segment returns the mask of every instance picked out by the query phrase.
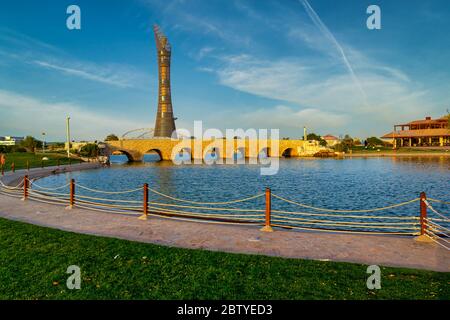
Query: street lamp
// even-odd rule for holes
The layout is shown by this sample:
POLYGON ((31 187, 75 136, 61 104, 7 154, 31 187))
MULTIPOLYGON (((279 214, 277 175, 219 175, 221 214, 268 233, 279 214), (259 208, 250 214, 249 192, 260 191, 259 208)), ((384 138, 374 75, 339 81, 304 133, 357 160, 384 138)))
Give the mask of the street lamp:
POLYGON ((67 142, 67 157, 70 158, 70 118, 71 117, 67 116, 66 121, 66 126, 67 142))
POLYGON ((44 132, 42 132, 43 139, 42 150, 43 154, 45 154, 45 139, 46 133, 44 132))

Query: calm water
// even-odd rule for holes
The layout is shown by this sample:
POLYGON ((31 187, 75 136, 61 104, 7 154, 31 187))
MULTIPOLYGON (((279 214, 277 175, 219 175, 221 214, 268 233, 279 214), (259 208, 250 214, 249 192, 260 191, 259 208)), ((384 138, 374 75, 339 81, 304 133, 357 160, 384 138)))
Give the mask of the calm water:
MULTIPOLYGON (((115 191, 137 188, 146 183, 152 188, 175 197, 197 201, 214 202, 231 200, 251 196, 264 191, 265 187, 270 187, 274 193, 286 198, 314 206, 338 209, 358 209, 379 207, 409 200, 418 197, 421 191, 425 191, 429 197, 450 201, 450 159, 443 157, 355 158, 349 159, 281 159, 279 173, 273 176, 261 176, 259 165, 174 165, 170 162, 155 162, 149 154, 145 163, 127 164, 125 156, 114 156, 110 168, 69 173, 47 177, 36 182, 41 186, 52 187, 63 185, 73 178, 80 184, 96 189, 115 191)), ((418 202, 406 207, 391 210, 397 215, 418 215, 418 202)), ((141 200, 143 195, 139 192, 133 194, 115 195, 115 199, 130 199, 141 200)), ((273 204, 275 209, 300 210, 274 199, 273 204)), ((243 203, 242 206, 263 208, 262 198, 251 203, 243 203)), ((448 212, 449 208, 436 204, 436 208, 448 212)), ((78 194, 84 194, 85 190, 77 189, 78 194)))

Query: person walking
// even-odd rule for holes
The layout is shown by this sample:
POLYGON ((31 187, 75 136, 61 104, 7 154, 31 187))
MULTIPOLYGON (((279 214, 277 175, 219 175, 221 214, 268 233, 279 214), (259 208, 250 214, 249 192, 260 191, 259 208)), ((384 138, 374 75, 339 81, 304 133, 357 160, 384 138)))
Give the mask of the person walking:
POLYGON ((6 156, 4 154, 0 154, 0 166, 3 167, 4 167, 4 166, 6 162, 6 156))

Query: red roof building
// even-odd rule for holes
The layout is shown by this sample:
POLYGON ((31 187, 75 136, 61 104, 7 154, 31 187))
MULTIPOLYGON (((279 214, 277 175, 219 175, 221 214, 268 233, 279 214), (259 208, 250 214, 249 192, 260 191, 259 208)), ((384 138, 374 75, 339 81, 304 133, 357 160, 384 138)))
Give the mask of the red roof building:
POLYGON ((410 147, 423 146, 450 146, 450 135, 449 120, 446 116, 436 119, 431 119, 431 117, 427 117, 423 120, 417 120, 404 124, 400 124, 394 125, 394 131, 386 134, 380 138, 384 139, 390 139, 394 142, 394 147, 401 147, 406 146, 410 147))

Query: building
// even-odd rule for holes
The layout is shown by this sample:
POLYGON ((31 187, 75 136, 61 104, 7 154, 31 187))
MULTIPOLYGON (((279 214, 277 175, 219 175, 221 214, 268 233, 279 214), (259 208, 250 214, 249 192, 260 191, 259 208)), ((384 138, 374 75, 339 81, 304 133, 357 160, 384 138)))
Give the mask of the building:
POLYGON ((450 146, 450 135, 449 120, 446 116, 436 119, 432 119, 431 117, 427 117, 423 120, 417 120, 404 124, 400 124, 394 125, 394 131, 384 135, 380 139, 389 140, 394 144, 394 148, 401 147, 416 147, 445 146, 450 146))
POLYGON ((159 83, 158 106, 155 124, 154 133, 154 137, 172 137, 172 135, 175 130, 175 119, 173 115, 173 111, 171 98, 170 77, 170 69, 171 47, 166 36, 160 31, 159 27, 155 25, 154 30, 157 52, 159 75, 159 83))
POLYGON ((0 145, 13 146, 17 145, 22 141, 24 140, 24 137, 19 137, 7 136, 3 136, 5 137, 0 137, 0 145))
POLYGON ((330 147, 334 146, 340 142, 339 138, 336 137, 332 135, 328 134, 322 137, 322 139, 324 139, 329 147, 330 147))

